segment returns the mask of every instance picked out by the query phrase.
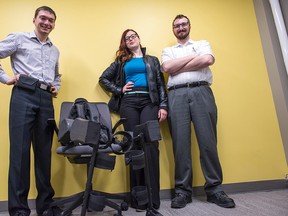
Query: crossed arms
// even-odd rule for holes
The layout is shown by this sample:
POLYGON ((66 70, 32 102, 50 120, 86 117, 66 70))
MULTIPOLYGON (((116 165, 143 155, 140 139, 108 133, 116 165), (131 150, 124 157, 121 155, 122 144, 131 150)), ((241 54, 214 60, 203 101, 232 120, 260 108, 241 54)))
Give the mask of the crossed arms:
POLYGON ((172 76, 179 74, 179 73, 191 71, 196 71, 214 64, 215 60, 213 56, 209 54, 205 54, 200 56, 193 54, 194 55, 189 55, 187 56, 169 60, 165 61, 162 65, 162 70, 167 73, 168 73, 172 76))

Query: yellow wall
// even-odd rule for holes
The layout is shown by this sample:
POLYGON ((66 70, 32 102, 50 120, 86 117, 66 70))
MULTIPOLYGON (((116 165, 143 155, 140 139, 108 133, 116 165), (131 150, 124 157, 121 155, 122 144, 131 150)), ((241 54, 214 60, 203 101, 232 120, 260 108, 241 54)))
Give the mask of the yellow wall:
MULTIPOLYGON (((284 153, 267 73, 253 6, 253 0, 176 0, 147 0, 143 1, 131 0, 113 1, 87 0, 83 1, 69 0, 60 1, 52 0, 14 0, 6 1, 2 0, 0 9, 1 19, 0 41, 9 33, 16 31, 31 31, 35 28, 32 23, 34 11, 38 6, 47 5, 52 7, 56 12, 58 16, 55 29, 50 35, 53 42, 57 45, 61 52, 61 59, 62 87, 59 97, 54 101, 57 120, 59 116, 60 104, 64 101, 72 101, 78 97, 84 97, 91 101, 108 101, 109 96, 98 86, 98 79, 103 70, 112 62, 119 44, 121 33, 127 28, 133 28, 139 33, 143 45, 148 47, 148 53, 160 57, 162 49, 175 43, 175 39, 171 29, 171 23, 176 14, 183 13, 190 18, 192 27, 191 35, 194 40, 205 39, 210 41, 216 58, 216 64, 212 66, 214 77, 213 88, 219 111, 218 136, 220 157, 224 174, 224 184, 265 180, 283 179, 288 170, 284 157, 284 153)), ((58 145, 56 137, 53 144, 52 172, 52 183, 56 192, 56 196, 65 196, 82 190, 85 186, 85 168, 81 165, 72 165, 63 157, 56 155, 55 150, 58 145)), ((11 86, 0 85, 0 132, 1 136, 0 167, 0 200, 7 200, 7 190, 9 155, 8 118, 11 86)), ((96 170, 94 186, 111 192, 128 192, 128 176, 123 157, 118 157, 115 171, 96 170)), ((163 139, 160 143, 161 159, 161 189, 168 189, 173 188, 174 169, 172 147, 167 121, 161 125, 163 139)), ((204 181, 199 163, 199 153, 196 144, 193 148, 194 186, 202 186, 204 181)), ((34 177, 32 167, 30 198, 35 198, 36 194, 34 177)), ((12 75, 8 58, 0 61, 8 73, 12 75)), ((113 115, 113 122, 117 120, 117 116, 113 115)))

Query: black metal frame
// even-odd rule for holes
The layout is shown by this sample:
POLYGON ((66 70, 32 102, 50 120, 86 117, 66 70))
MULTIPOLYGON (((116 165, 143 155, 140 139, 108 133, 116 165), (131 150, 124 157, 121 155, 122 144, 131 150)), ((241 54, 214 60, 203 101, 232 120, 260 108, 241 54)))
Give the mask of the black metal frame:
MULTIPOLYGON (((50 205, 50 209, 57 207, 61 207, 61 215, 64 216, 71 215, 73 210, 82 205, 81 216, 85 216, 87 211, 102 211, 107 205, 118 212, 113 216, 122 216, 122 211, 126 211, 128 208, 127 200, 128 200, 127 196, 122 195, 118 194, 113 194, 96 191, 92 189, 92 181, 94 170, 98 163, 102 158, 101 154, 105 156, 108 162, 112 161, 113 165, 108 165, 109 168, 105 167, 106 163, 100 165, 100 168, 109 169, 110 170, 114 169, 115 159, 116 156, 110 156, 109 153, 124 154, 123 150, 119 149, 115 152, 111 147, 104 149, 99 148, 99 134, 96 141, 95 139, 92 144, 86 143, 84 145, 68 147, 70 146, 61 146, 57 149, 57 153, 62 155, 68 158, 71 163, 80 164, 87 164, 87 178, 86 183, 85 190, 79 193, 72 195, 68 197, 59 199, 55 201, 50 205), (123 201, 119 204, 111 201, 110 199, 119 199, 123 201), (81 154, 77 154, 77 148, 81 148, 81 154)), ((121 125, 124 120, 122 119, 116 123, 114 127, 112 128, 110 113, 107 104, 101 102, 99 103, 91 103, 95 105, 101 104, 104 109, 104 113, 102 115, 108 123, 108 126, 111 130, 111 132, 113 135, 117 127, 121 125)), ((73 102, 63 102, 61 108, 61 114, 64 113, 60 118, 60 123, 67 114, 67 109, 73 105, 73 102)), ((58 129, 55 120, 50 119, 48 122, 54 129, 58 136, 58 129)), ((125 131, 119 131, 114 134, 118 134, 126 136, 125 135, 125 131)), ((49 212, 46 216, 52 216, 53 211, 46 211, 49 212)), ((100 135, 100 124, 98 123, 99 128, 97 131, 100 135)), ((131 137, 131 145, 134 143, 131 137)), ((127 145, 126 148, 127 151, 127 145)))
POLYGON ((163 216, 163 215, 153 208, 152 197, 149 167, 147 163, 148 162, 147 149, 147 145, 153 145, 153 142, 161 140, 160 128, 159 125, 158 121, 154 120, 156 121, 147 121, 146 123, 136 126, 134 133, 134 139, 140 142, 141 145, 144 152, 145 158, 145 165, 144 169, 146 188, 147 186, 148 200, 148 207, 146 210, 146 216, 163 216))

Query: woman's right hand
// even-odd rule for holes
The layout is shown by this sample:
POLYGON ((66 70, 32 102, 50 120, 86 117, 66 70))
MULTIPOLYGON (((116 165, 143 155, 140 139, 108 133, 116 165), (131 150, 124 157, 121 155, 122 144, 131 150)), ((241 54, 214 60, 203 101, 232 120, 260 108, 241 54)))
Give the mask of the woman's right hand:
POLYGON ((131 81, 130 81, 126 83, 122 90, 123 93, 131 91, 134 86, 134 83, 131 81))

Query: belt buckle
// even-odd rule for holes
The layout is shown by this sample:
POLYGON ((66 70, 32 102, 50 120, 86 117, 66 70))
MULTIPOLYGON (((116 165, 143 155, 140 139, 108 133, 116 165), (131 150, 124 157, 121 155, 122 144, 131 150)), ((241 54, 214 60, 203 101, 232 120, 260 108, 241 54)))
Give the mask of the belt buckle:
POLYGON ((48 89, 48 85, 41 83, 40 84, 39 88, 44 90, 47 91, 48 89))

